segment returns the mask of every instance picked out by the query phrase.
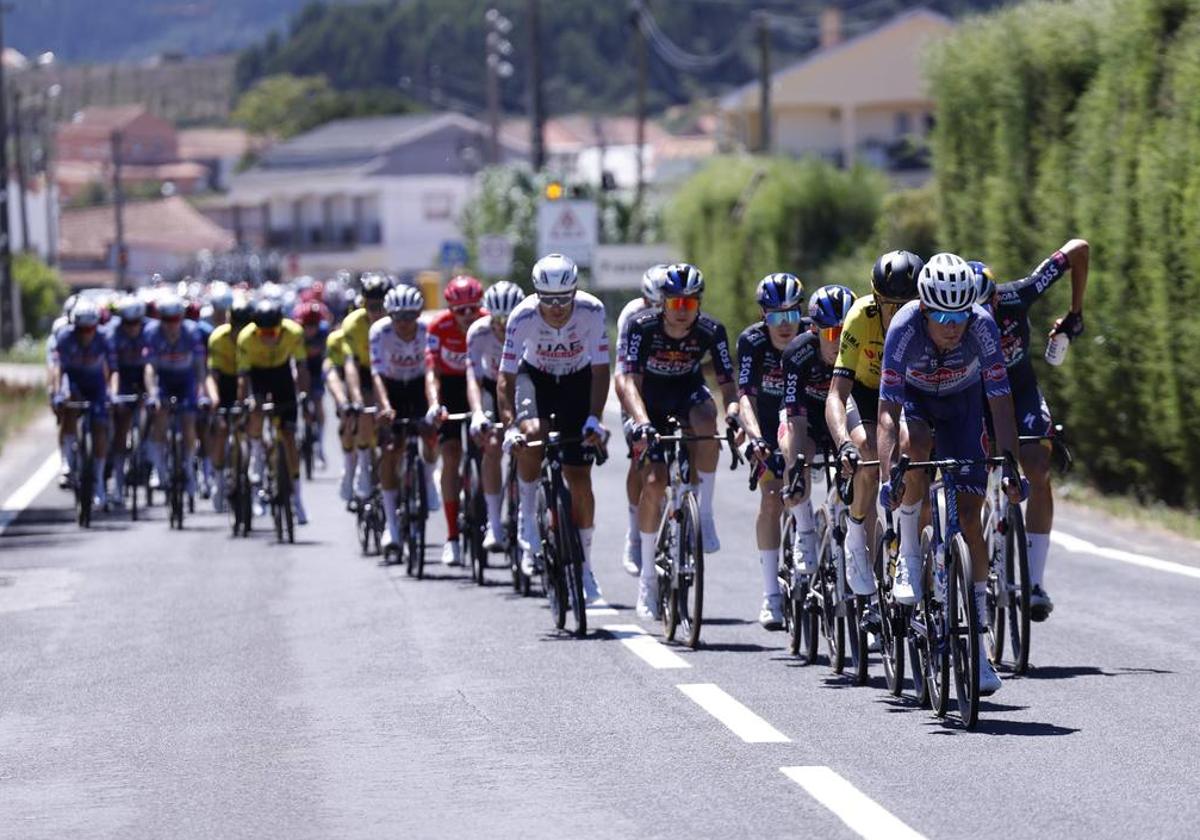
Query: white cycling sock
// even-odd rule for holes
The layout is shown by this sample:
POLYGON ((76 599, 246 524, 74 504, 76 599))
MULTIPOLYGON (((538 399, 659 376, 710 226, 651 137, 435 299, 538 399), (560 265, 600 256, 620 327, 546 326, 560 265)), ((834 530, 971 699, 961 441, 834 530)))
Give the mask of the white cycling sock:
POLYGON ((1027 551, 1030 582, 1032 586, 1042 586, 1047 561, 1050 538, 1050 534, 1043 534, 1027 533, 1027 551))
POLYGON ((348 450, 343 450, 343 457, 344 465, 343 467, 344 473, 349 474, 352 481, 357 459, 356 450, 352 449, 348 450))
POLYGON ((638 519, 639 521, 638 510, 638 505, 629 505, 628 510, 628 518, 627 541, 631 543, 637 540, 637 536, 639 533, 638 519))
POLYGON ((899 508, 900 554, 905 557, 920 556, 920 520, 921 502, 910 505, 901 504, 899 508))
POLYGON ((382 494, 384 502, 384 509, 387 528, 395 541, 399 543, 399 529, 397 511, 399 493, 399 489, 383 489, 382 494))
POLYGON ((582 546, 585 569, 590 567, 590 563, 595 527, 588 528, 578 528, 582 546))
POLYGON ((815 523, 811 499, 807 499, 791 508, 791 513, 796 525, 797 531, 803 533, 809 532, 815 530, 815 523))
POLYGON ((700 512, 703 517, 710 517, 713 515, 713 509, 715 485, 716 471, 708 472, 698 471, 700 479, 700 489, 699 496, 700 512))
POLYGON ((503 527, 501 515, 501 504, 502 496, 498 493, 485 493, 485 500, 487 511, 489 525, 494 534, 499 535, 503 534, 503 527))
POLYGON ((106 458, 98 458, 95 462, 95 466, 94 487, 97 494, 103 491, 105 487, 105 474, 106 458))
POLYGON ((528 481, 518 478, 518 485, 520 501, 519 515, 521 536, 527 540, 536 532, 536 514, 538 481, 528 481))
POLYGON ((63 466, 70 470, 74 471, 73 455, 76 438, 74 435, 64 435, 61 444, 60 452, 62 460, 63 466))
POLYGON ((763 587, 764 597, 778 596, 780 593, 778 583, 778 548, 774 549, 760 549, 760 566, 763 578, 763 587))
POLYGON ((980 639, 984 638, 982 632, 987 619, 987 587, 986 583, 973 583, 973 592, 980 632, 980 639))
POLYGON ((866 541, 865 526, 863 521, 857 520, 852 516, 847 516, 847 529, 844 544, 845 551, 847 556, 866 551, 866 541))
POLYGON ((642 551, 641 579, 648 582, 656 578, 656 565, 654 561, 657 537, 657 533, 639 532, 642 551))

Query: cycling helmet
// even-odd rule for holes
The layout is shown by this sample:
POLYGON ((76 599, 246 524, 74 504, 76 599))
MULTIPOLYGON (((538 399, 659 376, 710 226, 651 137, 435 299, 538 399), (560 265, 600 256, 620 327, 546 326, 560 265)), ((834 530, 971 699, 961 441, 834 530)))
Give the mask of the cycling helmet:
POLYGON ((311 301, 298 305, 296 315, 298 321, 305 326, 318 326, 324 319, 324 308, 318 301, 311 301))
POLYGON ((118 305, 118 313, 123 321, 139 321, 144 318, 146 311, 145 303, 140 299, 134 296, 130 295, 121 299, 118 305))
POLYGON ((494 317, 508 317, 516 306, 521 303, 525 296, 523 290, 514 283, 507 281, 500 281, 488 288, 483 297, 484 308, 494 317))
POLYGON ((483 287, 476 278, 466 275, 460 275, 451 279, 445 288, 444 295, 447 304, 451 307, 470 305, 479 303, 483 297, 483 287))
POLYGON ((324 297, 325 285, 322 281, 318 280, 313 282, 309 290, 312 298, 317 301, 323 302, 324 297))
POLYGON ((937 310, 955 312, 969 310, 976 300, 977 283, 974 271, 961 257, 948 253, 940 253, 933 256, 922 268, 918 281, 918 294, 921 301, 925 306, 937 310))
POLYGON ((221 281, 216 281, 210 286, 208 298, 211 304, 214 309, 219 312, 223 312, 229 310, 232 304, 233 298, 232 290, 228 283, 221 281))
POLYGON ((573 291, 577 288, 578 280, 578 268, 574 261, 567 257, 560 254, 550 254, 538 260, 533 267, 531 274, 534 288, 538 293, 559 294, 573 291))
POLYGON ((379 300, 383 299, 389 289, 389 284, 387 279, 383 274, 374 272, 363 273, 360 281, 362 294, 365 299, 379 300))
POLYGON ((281 325, 283 317, 281 308, 276 301, 267 299, 259 302, 254 309, 253 320, 258 328, 275 328, 281 325))
POLYGON ((666 267, 662 287, 662 297, 688 297, 701 295, 704 288, 704 280, 702 272, 694 265, 687 263, 675 263, 666 267))
POLYGON ((169 320, 183 318, 185 306, 181 298, 173 294, 167 294, 159 297, 156 306, 156 310, 159 318, 163 320, 169 320))
POLYGON ((393 315, 403 313, 420 313, 424 307, 424 300, 420 291, 413 286, 401 285, 389 290, 384 299, 384 307, 388 315, 393 315))
POLYGON ((72 325, 78 328, 94 328, 100 323, 101 315, 99 307, 90 300, 79 300, 75 305, 70 316, 72 325))
POLYGON ((821 328, 832 328, 842 325, 847 314, 856 299, 854 292, 846 286, 831 284, 819 288, 814 292, 809 301, 809 318, 821 328))
POLYGON ((79 299, 77 295, 71 293, 64 301, 62 308, 62 315, 69 318, 74 308, 77 304, 79 299))
POLYGON ((662 291, 666 276, 667 264, 657 264, 647 269, 642 278, 641 291, 642 296, 651 306, 661 306, 663 295, 662 291))
POLYGON ((917 279, 924 265, 920 257, 910 251, 899 250, 886 253, 878 258, 872 270, 871 284, 876 295, 893 300, 911 300, 917 296, 917 279))
POLYGON ((199 320, 201 313, 201 307, 198 301, 194 300, 190 300, 186 305, 185 310, 185 316, 187 320, 195 321, 199 320))
POLYGON ((243 297, 234 298, 230 311, 231 325, 234 332, 238 332, 252 321, 253 317, 253 309, 249 300, 243 297))
POLYGON ((803 304, 804 300, 804 291, 800 280, 793 274, 780 272, 768 275, 761 280, 757 287, 756 298, 758 305, 764 310, 783 310, 792 309, 803 304))
POLYGON ((974 273, 977 286, 977 302, 982 303, 989 302, 995 293, 996 287, 992 270, 983 261, 973 260, 968 261, 968 265, 974 273))

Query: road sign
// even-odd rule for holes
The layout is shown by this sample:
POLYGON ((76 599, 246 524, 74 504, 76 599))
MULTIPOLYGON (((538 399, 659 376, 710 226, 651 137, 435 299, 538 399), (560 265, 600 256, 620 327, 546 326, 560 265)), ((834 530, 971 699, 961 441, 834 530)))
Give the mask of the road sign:
POLYGON ((598 213, 596 203, 588 200, 562 200, 558 201, 542 201, 538 208, 538 257, 551 253, 559 253, 571 258, 581 267, 592 266, 593 252, 598 242, 598 213))
POLYGON ((506 277, 512 271, 513 244, 507 235, 489 235, 480 236, 478 242, 478 266, 482 275, 489 277, 506 277))
POLYGON ((600 245, 594 250, 592 270, 592 287, 597 289, 626 290, 640 289, 642 277, 646 269, 652 265, 660 263, 668 264, 679 260, 678 251, 666 244, 636 245, 600 245))
POLYGON ((442 242, 439 257, 439 263, 445 270, 467 265, 468 255, 466 245, 460 240, 447 240, 442 242))

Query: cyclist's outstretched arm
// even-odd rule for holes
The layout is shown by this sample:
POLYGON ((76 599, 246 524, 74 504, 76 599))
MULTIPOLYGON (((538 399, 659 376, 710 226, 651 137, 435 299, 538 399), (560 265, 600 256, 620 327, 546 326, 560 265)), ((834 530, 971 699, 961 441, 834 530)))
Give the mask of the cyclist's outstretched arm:
POLYGON ((148 363, 144 365, 144 382, 146 391, 148 395, 152 395, 156 394, 156 383, 157 375, 153 364, 148 363))
POLYGON ((739 401, 740 409, 740 422, 747 435, 754 441, 762 437, 761 429, 755 408, 753 398, 748 394, 742 396, 739 401))
POLYGON ((1078 314, 1082 313, 1084 299, 1088 278, 1090 251, 1089 243, 1085 239, 1077 238, 1068 241, 1061 250, 1068 260, 1071 274, 1071 300, 1070 311, 1078 314))
POLYGON ((1019 450, 1019 445, 1014 406, 1011 394, 1007 393, 999 396, 990 397, 988 401, 996 435, 998 451, 1002 453, 1011 453, 1016 454, 1019 450))
POLYGON ((610 365, 606 362, 602 364, 592 364, 591 372, 590 414, 598 419, 602 418, 610 386, 610 365))
POLYGON ((477 380, 475 374, 473 365, 468 364, 466 370, 466 379, 467 399, 469 410, 473 415, 483 413, 483 408, 481 391, 477 380))
POLYGON ((428 404, 431 408, 440 405, 440 380, 436 371, 432 366, 428 366, 425 375, 425 391, 428 404))
POLYGON ((648 413, 641 393, 643 376, 637 373, 628 373, 623 378, 623 384, 625 388, 625 395, 627 410, 636 425, 641 425, 649 422, 648 413))
POLYGON ((513 407, 515 403, 515 384, 516 374, 511 374, 499 369, 497 376, 497 396, 498 408, 501 422, 507 427, 511 427, 515 420, 515 412, 513 407))
POLYGON ((307 364, 294 361, 294 375, 296 382, 296 388, 298 393, 309 393, 311 384, 310 376, 307 364))
POLYGON ((349 356, 345 361, 343 365, 343 370, 348 396, 351 402, 361 405, 363 401, 361 382, 356 362, 353 356, 349 356))
POLYGON ((835 448, 838 448, 849 439, 847 415, 847 404, 853 388, 853 380, 845 377, 835 376, 832 381, 825 404, 825 417, 827 426, 835 448))
POLYGON ((726 419, 735 418, 739 416, 741 408, 739 402, 736 383, 731 380, 720 384, 720 390, 722 395, 724 408, 724 415, 726 419))

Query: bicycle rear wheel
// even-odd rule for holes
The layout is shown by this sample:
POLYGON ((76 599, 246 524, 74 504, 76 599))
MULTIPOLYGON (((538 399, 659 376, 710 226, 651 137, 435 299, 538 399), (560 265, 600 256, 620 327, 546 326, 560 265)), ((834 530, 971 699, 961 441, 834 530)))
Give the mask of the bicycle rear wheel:
POLYGON ((518 531, 519 498, 515 468, 515 460, 510 459, 504 492, 504 523, 506 542, 506 556, 509 564, 514 593, 528 595, 528 583, 521 571, 521 552, 518 531))
POLYGON ((869 658, 867 632, 864 625, 867 611, 869 607, 869 598, 852 594, 846 601, 846 623, 850 646, 850 659, 852 667, 852 677, 855 685, 865 685, 868 679, 868 662, 869 658))
POLYGON ((294 514, 292 506, 293 484, 285 448, 281 443, 277 442, 276 451, 277 492, 282 513, 283 530, 287 543, 294 543, 294 514))
POLYGON ((586 601, 583 585, 583 555, 581 539, 577 527, 574 523, 570 499, 564 490, 558 500, 558 507, 556 534, 559 541, 559 556, 566 585, 567 600, 573 614, 575 623, 575 635, 580 638, 587 636, 587 620, 586 601))
POLYGON ((1019 505, 1009 504, 1004 547, 1004 564, 1007 586, 1008 628, 1011 641, 1014 674, 1023 674, 1028 670, 1031 632, 1030 602, 1031 588, 1028 568, 1027 537, 1022 510, 1019 505))
POLYGON ((128 441, 127 457, 124 467, 125 471, 124 484, 126 492, 129 496, 129 506, 132 521, 138 521, 139 517, 138 494, 138 482, 141 475, 141 445, 140 426, 136 413, 131 420, 128 441))
POLYGON ((997 528, 997 514, 988 496, 984 502, 981 517, 989 570, 987 585, 987 596, 988 614, 985 618, 988 653, 991 660, 998 666, 1003 659, 1005 649, 1007 617, 1009 594, 1008 578, 1005 566, 1005 539, 1001 529, 997 528))
POLYGON ((78 481, 76 487, 77 522, 80 527, 89 528, 91 523, 92 513, 92 488, 94 483, 95 469, 94 458, 90 431, 85 421, 83 425, 83 433, 77 438, 78 453, 75 462, 80 465, 78 481))
MULTIPOLYGON (((948 713, 950 664, 946 606, 936 602, 932 593, 927 591, 921 603, 921 624, 926 634, 919 640, 921 653, 925 666, 924 671, 930 706, 936 716, 943 717, 948 713)), ((922 534, 922 554, 926 568, 933 568, 932 526, 926 526, 922 534)))
MULTIPOLYGON (((543 590, 551 609, 555 627, 560 630, 564 628, 567 608, 566 582, 561 559, 558 555, 559 545, 555 533, 560 524, 556 522, 551 522, 551 514, 545 494, 545 488, 539 484, 537 495, 537 516, 542 553, 542 576, 543 590)), ((557 509, 553 513, 557 517, 557 509)))
POLYGON ((881 573, 877 580, 877 594, 880 613, 880 653, 886 681, 890 694, 898 697, 902 691, 905 673, 906 623, 903 608, 891 598, 891 583, 894 577, 894 565, 897 557, 896 546, 887 544, 886 537, 886 525, 880 520, 877 524, 877 540, 875 557, 882 560, 881 573))
POLYGON ((788 652, 794 656, 798 655, 803 642, 803 616, 801 600, 803 588, 793 585, 797 578, 795 574, 794 541, 795 524, 793 518, 785 512, 781 529, 781 549, 778 554, 777 578, 782 604, 785 630, 788 636, 788 652))
POLYGON ((966 729, 974 728, 978 720, 980 697, 979 671, 980 667, 978 634, 979 628, 974 601, 969 552, 962 534, 955 534, 948 547, 946 562, 948 583, 947 605, 948 623, 947 630, 958 715, 966 729))

